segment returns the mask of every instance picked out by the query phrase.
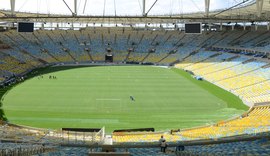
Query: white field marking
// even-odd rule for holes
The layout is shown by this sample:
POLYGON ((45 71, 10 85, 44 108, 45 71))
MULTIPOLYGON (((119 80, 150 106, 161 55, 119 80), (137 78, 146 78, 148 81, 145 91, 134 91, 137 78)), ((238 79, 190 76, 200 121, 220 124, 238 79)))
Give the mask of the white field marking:
POLYGON ((105 99, 101 98, 103 99, 95 99, 98 101, 120 101, 122 99, 105 99))
POLYGON ((77 118, 73 119, 75 118, 45 118, 39 117, 41 118, 37 117, 11 117, 8 119, 19 121, 34 121, 51 122, 68 122, 75 123, 73 122, 84 123, 119 123, 119 120, 117 119, 113 119, 101 118, 93 119, 77 118))
POLYGON ((167 66, 152 66, 155 67, 164 68, 169 69, 171 67, 167 66))

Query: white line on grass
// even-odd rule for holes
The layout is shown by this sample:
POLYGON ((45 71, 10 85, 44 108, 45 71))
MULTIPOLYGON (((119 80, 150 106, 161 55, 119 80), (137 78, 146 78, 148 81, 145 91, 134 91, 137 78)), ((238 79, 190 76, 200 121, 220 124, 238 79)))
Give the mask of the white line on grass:
POLYGON ((95 99, 98 101, 120 101, 122 99, 95 99))

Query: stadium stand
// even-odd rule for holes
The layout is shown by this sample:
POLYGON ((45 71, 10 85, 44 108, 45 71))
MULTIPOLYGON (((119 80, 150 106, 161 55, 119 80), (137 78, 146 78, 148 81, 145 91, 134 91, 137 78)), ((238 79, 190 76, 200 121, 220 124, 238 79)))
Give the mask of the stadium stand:
POLYGON ((80 145, 86 144, 91 145, 89 144, 103 143, 104 139, 104 129, 100 129, 100 131, 94 132, 76 132, 60 130, 50 130, 46 129, 34 128, 24 126, 20 126, 12 124, 9 124, 3 121, 0 128, 0 132, 1 140, 3 140, 15 142, 19 142, 21 141, 25 143, 29 142, 30 143, 43 143, 41 144, 53 143, 54 145, 67 144, 78 144, 76 145, 82 144, 80 145))
MULTIPOLYGON (((267 139, 257 139, 259 140, 249 141, 245 141, 226 143, 207 145, 205 145, 185 146, 184 151, 177 151, 176 147, 169 147, 165 155, 175 155, 179 156, 192 155, 268 155, 270 151, 269 148, 269 140, 267 139)), ((159 148, 155 148, 150 148, 118 148, 117 151, 127 151, 131 153, 131 155, 162 155, 159 148)))
POLYGON ((232 92, 240 97, 245 101, 251 105, 255 103, 261 103, 269 101, 269 93, 267 88, 269 88, 268 80, 269 70, 268 66, 269 62, 266 60, 257 59, 253 56, 249 56, 237 55, 232 53, 228 53, 222 52, 209 58, 203 60, 202 56, 207 56, 208 53, 204 54, 204 51, 200 51, 195 54, 188 57, 185 60, 178 64, 177 63, 175 67, 191 71, 196 75, 200 76, 209 81, 227 90, 232 92))
POLYGON ((248 141, 236 142, 219 144, 207 145, 190 146, 186 146, 184 151, 178 151, 177 150, 176 155, 180 156, 189 155, 269 155, 270 152, 269 147, 269 140, 267 139, 257 139, 259 140, 252 141, 248 141))
POLYGON ((56 146, 53 148, 55 149, 44 153, 38 154, 41 156, 53 156, 58 155, 56 156, 69 155, 81 155, 79 156, 88 155, 89 153, 89 148, 85 147, 66 147, 60 146, 56 146))
POLYGON ((106 155, 115 154, 126 154, 135 156, 148 155, 171 156, 178 155, 176 156, 197 155, 235 155, 269 155, 270 152, 269 147, 269 139, 263 138, 265 139, 259 139, 247 141, 240 141, 236 142, 224 143, 205 145, 189 145, 185 146, 183 151, 177 150, 177 145, 172 145, 167 148, 166 153, 160 152, 160 148, 156 147, 147 146, 143 147, 117 147, 113 148, 114 152, 102 152, 102 148, 98 147, 90 147, 90 149, 85 147, 53 147, 56 149, 48 152, 39 154, 43 156, 60 155, 86 155, 102 154, 106 155))
POLYGON ((53 147, 49 147, 42 145, 38 144, 34 144, 18 143, 3 143, 3 141, 0 145, 0 155, 4 156, 5 155, 39 155, 46 152, 53 151, 54 149, 53 147))

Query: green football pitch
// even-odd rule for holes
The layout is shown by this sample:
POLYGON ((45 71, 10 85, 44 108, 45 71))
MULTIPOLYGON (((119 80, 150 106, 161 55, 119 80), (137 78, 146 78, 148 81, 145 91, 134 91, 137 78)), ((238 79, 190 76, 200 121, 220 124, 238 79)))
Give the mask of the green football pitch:
POLYGON ((43 74, 43 78, 36 76, 29 79, 24 82, 17 85, 10 90, 2 97, 3 109, 8 121, 12 123, 29 126, 56 129, 64 127, 99 128, 105 126, 107 132, 111 132, 116 129, 147 128, 153 127, 157 130, 165 130, 191 127, 211 124, 217 121, 227 119, 239 115, 248 109, 239 98, 228 92, 212 84, 205 81, 197 81, 189 74, 182 70, 148 66, 96 66, 94 67, 53 67, 37 70, 37 75, 43 74), (56 76, 58 79, 50 79, 49 76, 56 76), (131 100, 130 96, 134 96, 134 101, 131 100))

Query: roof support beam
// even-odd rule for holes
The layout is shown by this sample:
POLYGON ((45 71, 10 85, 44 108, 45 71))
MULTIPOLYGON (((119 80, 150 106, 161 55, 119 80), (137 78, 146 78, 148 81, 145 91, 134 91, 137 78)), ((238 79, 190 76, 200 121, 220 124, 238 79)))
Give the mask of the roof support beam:
POLYGON ((205 16, 208 17, 209 15, 210 4, 210 0, 205 0, 205 16))
POLYGON ((77 0, 74 0, 74 16, 78 15, 77 14, 77 0))
POLYGON ((258 17, 261 17, 263 6, 263 1, 265 0, 256 0, 257 14, 258 17))
POLYGON ((233 9, 234 8, 243 4, 250 1, 251 0, 243 0, 243 1, 233 6, 219 12, 213 15, 213 17, 217 15, 222 14, 222 13, 233 9))
POLYGON ((15 0, 10 0, 11 11, 11 15, 14 16, 15 14, 14 15, 15 11, 15 0))
POLYGON ((85 0, 84 8, 83 11, 83 15, 85 13, 85 9, 87 4, 87 0, 85 0))
POLYGON ((63 0, 63 1, 68 8, 72 14, 72 16, 76 15, 74 13, 66 2, 65 0, 63 0))
POLYGON ((146 15, 145 12, 146 14, 145 10, 146 6, 145 8, 146 4, 146 0, 142 0, 143 2, 142 3, 143 7, 142 14, 144 17, 146 15))
MULTIPOLYGON (((265 17, 258 18, 254 16, 250 17, 251 16, 243 16, 235 18, 228 17, 220 18, 214 17, 209 15, 209 17, 194 17, 166 16, 148 16, 144 17, 140 15, 141 16, 114 16, 116 15, 106 16, 101 15, 97 16, 89 15, 82 16, 84 15, 77 15, 75 19, 74 16, 70 15, 43 15, 37 16, 34 14, 27 14, 27 13, 24 15, 19 17, 13 16, 0 16, 0 21, 15 22, 18 20, 34 20, 37 22, 45 22, 43 21, 52 22, 63 22, 63 21, 71 23, 75 20, 79 23, 85 22, 92 23, 105 23, 108 21, 127 24, 132 23, 138 24, 139 23, 158 23, 156 24, 165 23, 174 23, 178 20, 189 21, 191 20, 195 22, 212 23, 217 23, 217 21, 225 23, 232 22, 248 22, 252 21, 257 22, 267 22, 270 20, 265 17)), ((12 13, 8 12, 1 11, 2 14, 10 14, 12 13)))
POLYGON ((145 14, 146 17, 148 14, 154 6, 158 0, 155 0, 155 1, 150 8, 145 14))

